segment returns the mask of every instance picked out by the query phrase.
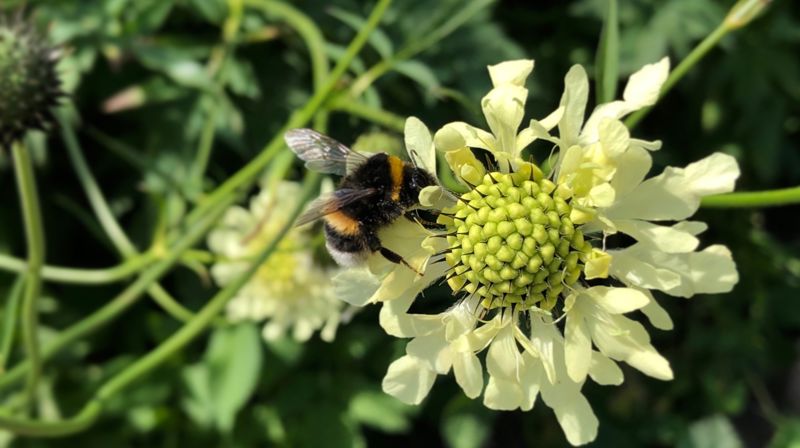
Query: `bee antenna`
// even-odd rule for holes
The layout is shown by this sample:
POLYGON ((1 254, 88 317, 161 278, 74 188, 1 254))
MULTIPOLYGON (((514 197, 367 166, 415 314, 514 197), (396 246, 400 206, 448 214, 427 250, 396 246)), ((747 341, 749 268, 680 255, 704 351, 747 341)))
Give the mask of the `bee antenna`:
POLYGON ((410 149, 409 152, 411 156, 410 158, 411 160, 412 165, 416 168, 418 168, 417 164, 416 163, 416 158, 419 156, 416 150, 412 149, 410 149))

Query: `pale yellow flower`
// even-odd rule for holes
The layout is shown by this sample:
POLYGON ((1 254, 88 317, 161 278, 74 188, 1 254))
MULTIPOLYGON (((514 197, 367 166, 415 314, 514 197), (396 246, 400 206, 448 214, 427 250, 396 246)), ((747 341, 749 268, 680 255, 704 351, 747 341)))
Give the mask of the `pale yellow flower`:
MULTIPOLYGON (((313 257, 311 250, 311 236, 305 228, 294 228, 281 241, 275 253, 258 269, 256 273, 228 304, 227 311, 228 318, 234 321, 245 320, 266 321, 263 331, 265 339, 274 340, 289 332, 297 341, 306 341, 319 329, 322 340, 332 341, 339 323, 343 303, 336 299, 330 279, 339 269, 321 266, 313 257)), ((208 245, 218 258, 211 270, 214 281, 222 287, 249 268, 251 261, 278 233, 291 217, 289 213, 295 206, 302 192, 299 184, 287 181, 266 186, 251 200, 249 210, 236 205, 227 211, 218 226, 209 234, 208 245)))
POLYGON ((674 376, 668 361, 653 348, 645 326, 625 315, 640 310, 655 328, 670 329, 673 323, 649 291, 653 289, 678 297, 730 291, 739 278, 729 250, 716 244, 697 252, 704 224, 684 220, 695 213, 703 196, 731 191, 740 171, 733 157, 717 153, 684 168, 668 168, 661 174, 645 180, 652 165, 651 153, 662 144, 633 139, 621 120, 628 113, 654 104, 670 67, 666 58, 631 75, 621 100, 597 106, 584 123, 589 87, 585 71, 577 65, 568 72, 560 105, 552 114, 521 129, 527 92, 523 84, 533 68, 533 61, 509 61, 488 68, 494 88, 481 101, 489 132, 461 122, 447 124, 432 136, 424 125, 411 117, 406 126, 406 147, 419 164, 435 172, 435 150, 443 151, 449 167, 470 190, 457 198, 440 186, 428 187, 419 194, 422 206, 438 210, 444 230, 431 230, 403 219, 381 232, 382 241, 425 274, 419 277, 406 268, 373 258, 368 269, 342 273, 337 280, 338 295, 356 305, 383 302, 379 322, 389 334, 410 339, 405 355, 391 365, 383 382, 384 390, 406 403, 420 403, 427 395, 437 377, 453 370, 456 381, 469 398, 483 397, 483 404, 492 409, 531 409, 538 396, 553 410, 570 444, 586 444, 597 436, 597 420, 580 390, 588 377, 602 385, 619 385, 623 380, 619 360, 657 379, 668 380, 674 376), (433 315, 409 313, 412 303, 431 282, 444 276, 458 296, 449 310, 433 315), (558 154, 550 174, 521 158, 521 151, 538 138, 552 143, 558 154), (623 232, 637 241, 629 247, 606 249, 606 237, 623 232), (493 154, 497 168, 483 167, 471 149, 482 148, 493 154), (625 287, 591 286, 585 280, 614 278, 625 287))

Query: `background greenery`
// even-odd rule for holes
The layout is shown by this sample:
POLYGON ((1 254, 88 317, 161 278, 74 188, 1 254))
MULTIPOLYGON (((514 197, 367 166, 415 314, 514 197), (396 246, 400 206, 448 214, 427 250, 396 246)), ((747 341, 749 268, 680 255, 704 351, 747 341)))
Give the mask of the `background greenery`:
MULTIPOLYGON (((313 92, 311 66, 302 36, 285 21, 246 7, 236 38, 223 40, 228 10, 223 0, 27 1, 27 11, 69 55, 63 66, 80 142, 113 211, 138 248, 147 248, 160 230, 175 225, 191 204, 254 157, 313 92), (203 138, 214 143, 208 169, 201 183, 192 172, 203 138)), ((405 343, 386 336, 377 324, 377 310, 372 306, 341 327, 334 343, 263 342, 257 324, 217 328, 113 399, 99 421, 87 431, 62 439, 47 440, 1 437, 2 443, 22 447, 53 446, 406 446, 414 444, 453 446, 561 446, 566 443, 550 410, 540 405, 531 412, 491 412, 463 396, 452 378, 441 378, 421 407, 406 407, 380 391, 380 381, 389 363, 401 354, 405 343)), ((765 209, 703 209, 696 217, 711 224, 702 242, 727 244, 738 265, 742 280, 730 295, 662 299, 677 325, 673 332, 654 331, 655 346, 671 361, 676 380, 663 383, 626 368, 624 385, 607 389, 589 382, 584 389, 602 423, 595 446, 800 446, 800 207, 765 209)), ((359 104, 401 116, 416 115, 433 129, 456 119, 481 124, 479 100, 490 87, 485 65, 513 58, 535 58, 528 109, 531 117, 542 117, 557 105, 569 65, 581 62, 591 74, 607 1, 499 2, 394 2, 379 28, 336 88, 344 90, 368 68, 430 35, 465 9, 470 19, 440 41, 396 65, 366 89, 359 104)), ((664 140, 654 172, 668 165, 683 165, 718 150, 736 156, 743 171, 737 190, 756 190, 800 185, 800 3, 778 0, 757 21, 723 39, 640 124, 636 137, 664 140)), ((99 385, 172 334, 182 323, 144 299, 118 320, 47 361, 37 403, 42 416, 73 416, 99 385)), ((58 133, 28 139, 36 160, 50 264, 89 268, 119 265, 118 253, 93 216, 58 133)), ((731 0, 633 0, 620 2, 620 80, 644 64, 669 54, 674 65, 723 20, 731 0)), ((125 285, 80 286, 47 282, 40 308, 43 341, 104 304, 125 285)), ((372 2, 305 0, 291 3, 322 30, 327 55, 334 63, 369 13, 372 2)), ((0 171, 0 253, 24 256, 25 248, 13 174, 4 153, 0 171)), ((170 273, 161 283, 188 309, 198 310, 215 292, 202 261, 195 260, 170 273)), ((378 124, 357 111, 332 110, 327 132, 345 143, 366 135, 379 135, 385 146, 400 137, 393 115, 378 124)), ((16 277, 0 273, 0 296, 6 297, 16 277)), ((3 8, 16 11, 19 2, 10 1, 3 8)), ((24 353, 14 350, 11 365, 24 353)))

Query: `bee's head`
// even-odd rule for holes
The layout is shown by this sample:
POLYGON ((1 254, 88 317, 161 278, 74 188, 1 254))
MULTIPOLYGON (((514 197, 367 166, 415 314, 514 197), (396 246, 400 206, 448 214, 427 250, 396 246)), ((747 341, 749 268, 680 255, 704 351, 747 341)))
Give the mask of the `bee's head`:
POLYGON ((414 190, 415 194, 417 194, 425 187, 438 184, 435 177, 427 171, 423 169, 419 168, 413 168, 410 181, 410 188, 414 190))
POLYGON ((427 186, 436 185, 437 181, 435 177, 424 169, 413 167, 409 164, 406 168, 401 196, 401 201, 405 207, 409 207, 418 203, 418 197, 421 190, 427 186))

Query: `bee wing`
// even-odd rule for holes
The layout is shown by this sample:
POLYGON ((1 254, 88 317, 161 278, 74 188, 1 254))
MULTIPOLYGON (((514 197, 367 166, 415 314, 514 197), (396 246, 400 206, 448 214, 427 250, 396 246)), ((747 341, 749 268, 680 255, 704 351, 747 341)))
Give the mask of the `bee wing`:
POLYGON ((332 138, 310 129, 291 129, 284 134, 285 141, 289 147, 300 159, 304 160, 307 168, 315 171, 343 176, 351 172, 354 167, 366 161, 366 156, 356 152, 332 138))
POLYGON ((376 189, 368 188, 366 189, 341 189, 320 197, 314 201, 307 207, 307 211, 298 217, 295 225, 298 226, 317 220, 328 214, 333 213, 350 204, 357 201, 371 196, 376 193, 376 189))

